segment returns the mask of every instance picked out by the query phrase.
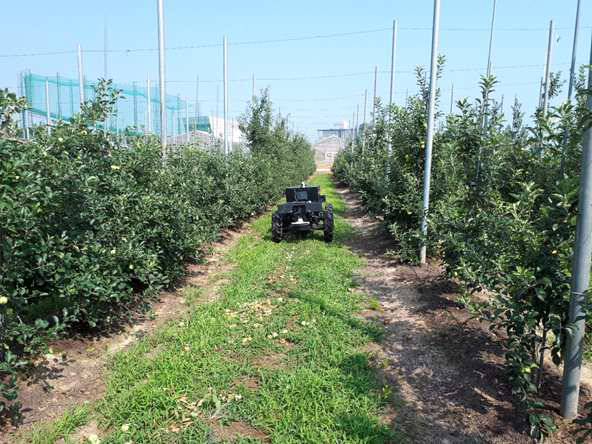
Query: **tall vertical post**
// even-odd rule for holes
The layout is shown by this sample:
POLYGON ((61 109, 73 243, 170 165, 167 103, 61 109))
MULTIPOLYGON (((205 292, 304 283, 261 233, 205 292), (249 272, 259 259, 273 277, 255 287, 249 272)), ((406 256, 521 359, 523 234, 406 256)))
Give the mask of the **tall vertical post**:
POLYGON ((51 130, 51 124, 50 105, 49 86, 49 82, 48 78, 46 78, 45 83, 45 96, 46 118, 46 123, 48 136, 50 134, 51 130))
POLYGON ((108 26, 107 21, 105 18, 104 29, 104 57, 103 61, 104 79, 108 79, 108 26))
POLYGON ((355 129, 355 137, 357 140, 358 135, 359 125, 359 104, 357 104, 356 106, 356 110, 355 129))
POLYGON ((365 89, 364 96, 363 118, 362 139, 362 152, 363 154, 365 150, 366 130, 366 124, 367 104, 367 89, 365 89))
POLYGON ((27 98, 27 102, 31 105, 28 111, 26 111, 27 115, 28 133, 28 137, 32 137, 32 131, 34 123, 32 107, 34 102, 32 101, 33 97, 32 75, 30 70, 26 70, 28 75, 24 79, 24 83, 25 97, 27 98))
MULTIPOLYGON (((430 80, 430 86, 427 129, 426 134, 424 172, 423 185, 423 210, 421 220, 421 230, 425 240, 427 236, 427 220, 429 207, 430 191, 431 172, 433 137, 434 126, 435 108, 436 85, 437 79, 437 62, 439 39, 440 13, 440 0, 434 0, 434 10, 432 40, 430 80)), ((420 264, 426 264, 426 242, 424 241, 420 249, 420 264)))
POLYGON ((133 98, 133 112, 134 126, 134 130, 137 131, 138 127, 138 114, 137 93, 136 82, 134 81, 132 82, 133 98))
MULTIPOLYGON (((487 79, 491 76, 492 64, 491 60, 492 58, 492 53, 494 32, 496 12, 496 0, 493 0, 493 5, 489 39, 488 56, 486 75, 487 79)), ((482 108, 482 112, 483 116, 481 124, 482 124, 482 128, 486 128, 488 125, 488 118, 487 113, 489 106, 489 91, 487 91, 482 108)), ((480 166, 480 159, 478 165, 478 171, 480 166)), ((479 160, 481 154, 479 152, 479 160)))
POLYGON ((227 39, 224 35, 223 42, 223 103, 224 133, 224 152, 227 156, 229 152, 228 135, 228 90, 227 67, 227 39))
MULTIPOLYGON (((589 127, 585 132, 583 139, 582 162, 580 181, 578 207, 579 212, 577 221, 575 250, 572 262, 572 275, 569 314, 569 321, 573 326, 568 335, 564 358, 564 365, 561 404, 560 409, 561 415, 570 420, 577 416, 578 410, 582 359, 584 344, 585 322, 585 307, 587 303, 587 292, 590 286, 590 273, 592 249, 592 189, 592 131, 589 127)), ((587 100, 587 109, 592 111, 592 97, 589 93, 587 100)), ((588 91, 592 86, 592 72, 588 73, 588 91)), ((590 62, 592 64, 592 47, 591 45, 590 62)))
MULTIPOLYGON (((172 111, 170 111, 171 117, 171 127, 169 131, 171 135, 170 139, 174 145, 178 144, 178 137, 180 133, 179 123, 181 112, 178 102, 172 111)), ((168 151, 171 152, 171 147, 168 147, 168 151)))
POLYGON ((572 97, 575 80, 576 59, 577 53, 577 43, 579 31, 580 16, 580 12, 581 0, 578 0, 577 2, 575 22, 574 29, 574 35, 572 49, 572 54, 570 70, 570 75, 568 89, 567 101, 570 102, 572 97))
POLYGON ((80 99, 80 104, 82 105, 83 104, 85 100, 84 89, 84 83, 83 68, 82 53, 81 46, 82 45, 78 44, 77 49, 77 59, 78 75, 79 85, 80 95, 79 93, 80 99))
POLYGON ((397 37, 398 25, 397 20, 393 20, 392 36, 391 55, 390 83, 389 92, 389 106, 393 104, 394 86, 394 79, 395 65, 396 55, 397 37))
POLYGON ((220 86, 218 82, 216 84, 216 110, 215 129, 214 134, 215 132, 215 137, 218 137, 217 134, 219 131, 219 90, 220 90, 219 86, 220 86))
POLYGON ((376 109, 377 89, 377 80, 378 68, 379 67, 375 66, 374 73, 373 97, 372 110, 372 127, 376 126, 375 125, 376 117, 376 109))
POLYGON ((167 132, 166 109, 165 69, 165 48, 164 25, 164 19, 163 4, 164 0, 157 0, 158 26, 159 67, 159 89, 160 107, 159 111, 160 115, 160 128, 161 148, 163 157, 166 156, 167 146, 167 132))
POLYGON ((234 126, 233 122, 229 121, 229 129, 230 133, 229 142, 229 148, 232 149, 233 149, 234 134, 234 126))
POLYGON ((453 112, 454 100, 454 82, 451 83, 451 88, 450 105, 450 114, 454 113, 453 112))
POLYGON ((486 73, 488 78, 491 74, 491 69, 492 65, 491 61, 492 57, 492 52, 494 32, 495 21, 496 11, 496 0, 493 1, 493 6, 491 22, 490 31, 489 42, 488 53, 487 71, 486 73))
MULTIPOLYGON (((573 41, 569 83, 568 87, 567 102, 571 104, 571 99, 573 92, 573 88, 575 81, 575 75, 577 46, 578 34, 579 34, 580 12, 581 1, 579 0, 577 2, 575 22, 574 29, 574 36, 573 41)), ((564 131, 562 143, 561 160, 560 170, 561 176, 563 176, 565 167, 565 146, 567 143, 568 135, 568 128, 566 127, 564 131)))
POLYGON ((151 113, 152 109, 151 88, 151 85, 150 76, 148 72, 147 75, 147 122, 146 127, 147 133, 151 133, 152 131, 152 117, 151 113))
MULTIPOLYGON (((105 16, 104 27, 104 34, 103 65, 103 77, 105 80, 108 79, 108 28, 107 19, 105 16)), ((110 116, 106 116, 103 124, 104 126, 103 131, 105 135, 107 133, 110 120, 110 116)))
MULTIPOLYGON (((23 137, 24 139, 28 139, 28 132, 26 115, 26 111, 24 109, 21 113, 21 122, 23 133, 23 137)), ((26 100, 26 91, 24 83, 24 77, 22 72, 20 72, 18 78, 18 84, 19 94, 20 96, 24 96, 26 100)))
POLYGON ((60 77, 59 73, 56 73, 56 86, 57 116, 58 120, 62 120, 61 101, 61 86, 60 77))
POLYGON ((74 82, 72 81, 68 81, 69 87, 70 110, 70 120, 74 114, 74 82))
POLYGON ((542 109, 543 116, 545 116, 548 110, 549 97, 550 91, 550 69, 552 53, 553 28, 553 20, 551 20, 549 26, 549 31, 547 52, 545 70, 544 91, 542 109))
POLYGON ((198 128, 199 114, 200 110, 199 109, 199 76, 197 76, 196 81, 196 85, 195 106, 195 120, 194 129, 196 132, 198 128))
POLYGON ((255 91, 255 75, 256 74, 252 73, 252 86, 251 84, 252 90, 252 97, 253 103, 255 100, 255 96, 256 98, 255 91))
POLYGON ((544 81, 544 77, 541 77, 540 81, 539 96, 538 108, 542 108, 543 104, 543 94, 544 88, 543 90, 544 81))
MULTIPOLYGON (((392 35, 391 56, 390 84, 389 93, 389 103, 387 117, 388 115, 388 123, 390 123, 391 109, 390 109, 393 103, 394 85, 395 58, 396 56, 397 33, 398 25, 397 20, 394 20, 393 23, 392 35)), ((390 173, 390 161, 392 154, 392 143, 387 130, 387 137, 388 141, 387 146, 386 172, 386 176, 388 180, 390 173)))
POLYGON ((191 131, 190 133, 189 122, 189 103, 186 97, 186 104, 185 102, 186 107, 185 114, 186 120, 185 125, 186 123, 186 140, 187 144, 189 144, 191 140, 190 137, 191 131))
MULTIPOLYGON (((175 122, 176 127, 177 131, 177 136, 180 136, 182 133, 181 129, 182 130, 181 126, 182 122, 182 111, 180 95, 177 95, 177 110, 175 122)), ((180 143, 177 141, 176 139, 176 143, 180 143)))

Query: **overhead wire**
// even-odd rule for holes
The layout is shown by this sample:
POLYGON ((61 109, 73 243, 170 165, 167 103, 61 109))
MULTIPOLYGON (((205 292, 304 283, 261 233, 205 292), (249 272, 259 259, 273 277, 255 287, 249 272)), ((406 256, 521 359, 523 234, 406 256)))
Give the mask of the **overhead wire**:
MULTIPOLYGON (((268 39, 236 41, 228 41, 229 46, 241 46, 269 44, 324 39, 337 38, 376 33, 391 31, 391 27, 335 33, 306 35, 302 36, 268 39)), ((48 56, 56 55, 75 54, 77 50, 73 49, 71 50, 61 50, 41 52, 28 52, 8 54, 0 54, 0 58, 48 56)), ((154 52, 159 50, 155 47, 149 48, 136 48, 104 49, 83 49, 82 53, 121 53, 154 52)), ((208 44, 200 44, 173 46, 167 47, 166 51, 188 50, 212 48, 218 48, 223 45, 220 43, 212 43, 208 44)), ((518 28, 498 28, 495 32, 535 32, 546 31, 546 28, 530 28, 520 27, 518 28)), ((489 28, 459 28, 442 28, 441 32, 480 32, 489 31, 489 28)), ((431 27, 400 27, 399 29, 405 31, 431 31, 431 27)), ((571 27, 560 27, 555 30, 571 30, 571 27)), ((592 28, 588 25, 588 29, 592 28)))
MULTIPOLYGON (((258 78, 258 81, 285 81, 314 80, 344 78, 368 75, 372 75, 374 71, 363 71, 358 72, 335 74, 309 75, 302 76, 282 77, 264 77, 258 78)), ((519 65, 510 65, 494 66, 494 70, 518 69, 541 68, 545 66, 544 64, 523 64, 519 65)), ((451 68, 444 70, 447 72, 457 72, 484 71, 485 67, 465 67, 463 68, 451 68)), ((167 80, 166 83, 181 83, 196 84, 196 79, 191 80, 167 80)), ((229 79, 229 82, 252 82, 252 77, 244 78, 229 79)), ((402 70, 396 70, 397 74, 415 74, 415 69, 404 69, 402 70)), ((204 80, 200 79, 199 83, 219 83, 223 80, 204 80)), ((568 65, 570 64, 565 62, 551 64, 555 67, 568 65)), ((389 70, 379 70, 378 74, 390 74, 389 70)), ((123 84, 132 83, 132 81, 128 81, 123 84)))

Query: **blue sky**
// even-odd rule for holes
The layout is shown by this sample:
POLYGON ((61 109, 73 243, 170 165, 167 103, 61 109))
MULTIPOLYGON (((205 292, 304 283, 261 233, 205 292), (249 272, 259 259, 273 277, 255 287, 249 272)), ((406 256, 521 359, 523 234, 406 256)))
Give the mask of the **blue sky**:
MULTIPOLYGON (((230 113, 234 116, 243 113, 251 90, 250 74, 255 73, 257 89, 269 86, 274 103, 284 115, 288 114, 294 127, 314 139, 317 128, 333 126, 337 122, 351 119, 357 104, 362 105, 364 88, 372 91, 374 65, 379 66, 378 94, 386 98, 388 91, 391 35, 389 29, 394 18, 399 21, 395 102, 402 102, 407 91, 415 93, 414 65, 429 65, 433 0, 401 1, 242 1, 210 2, 183 0, 165 0, 166 42, 168 48, 221 44, 223 34, 229 38, 230 113), (356 33, 339 37, 237 45, 241 42, 315 36, 340 33, 356 33)), ((4 0, 0 55, 71 50, 79 43, 87 50, 102 50, 105 21, 108 25, 109 50, 152 49, 157 46, 156 1, 126 0, 76 1, 72 0, 19 2, 4 0)), ((539 82, 544 64, 549 20, 553 18, 560 38, 554 48, 553 69, 567 76, 571 54, 576 0, 498 0, 492 70, 500 82, 495 96, 504 95, 506 105, 517 95, 529 114, 538 101, 539 82)), ((442 108, 448 109, 451 82, 455 84, 455 96, 477 96, 479 75, 485 71, 492 0, 442 0, 440 52, 447 57, 445 73, 439 84, 442 90, 442 108)), ((203 81, 200 88, 201 112, 215 112, 216 81, 222 78, 222 45, 198 48, 167 50, 167 92, 194 100, 196 75, 203 81)), ((0 87, 16 88, 18 72, 28 69, 38 74, 76 77, 76 54, 70 53, 24 57, 0 57, 0 87)), ((147 73, 157 80, 158 68, 157 51, 109 52, 109 76, 119 82, 144 81, 147 73)), ((585 65, 589 56, 592 12, 592 2, 583 2, 577 63, 585 65)), ((103 75, 103 53, 87 51, 84 55, 85 76, 90 79, 103 75)))

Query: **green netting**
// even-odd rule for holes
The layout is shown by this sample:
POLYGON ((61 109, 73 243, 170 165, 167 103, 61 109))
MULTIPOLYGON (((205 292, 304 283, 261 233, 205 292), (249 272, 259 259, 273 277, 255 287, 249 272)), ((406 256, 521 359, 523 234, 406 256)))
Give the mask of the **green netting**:
MULTIPOLYGON (((50 116, 52 120, 69 120, 80 111, 80 89, 78 80, 66 78, 59 75, 53 76, 43 76, 30 73, 25 73, 23 77, 24 94, 31 108, 31 113, 45 120, 47 113, 46 93, 45 89, 47 81, 49 89, 49 104, 50 116)), ((115 132, 127 129, 143 133, 148 127, 148 87, 135 82, 131 84, 113 84, 114 88, 122 91, 122 96, 117 102, 115 111, 105 123, 109 131, 115 132)), ((178 97, 168 95, 166 99, 167 117, 167 135, 174 135, 180 134, 186 130, 185 109, 186 103, 178 97)), ((160 135, 160 127, 159 112, 160 106, 157 86, 150 86, 151 131, 160 135)), ((93 99, 95 82, 84 81, 84 96, 86 100, 93 99)), ((191 127, 195 128, 195 119, 189 123, 191 127)), ((201 130, 204 125, 200 122, 197 126, 201 130)))
MULTIPOLYGON (((211 133, 212 131, 210 120, 208 116, 200 116, 196 117, 189 116, 189 132, 199 131, 211 133)), ((180 126, 186 131, 187 124, 185 119, 181 119, 180 126)))

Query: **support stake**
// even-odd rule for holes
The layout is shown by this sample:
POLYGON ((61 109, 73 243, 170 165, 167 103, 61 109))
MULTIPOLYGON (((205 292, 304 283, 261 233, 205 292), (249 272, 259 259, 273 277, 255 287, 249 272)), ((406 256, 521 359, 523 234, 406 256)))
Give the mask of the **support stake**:
MULTIPOLYGON (((439 39, 440 13, 440 0, 434 0, 434 10, 432 40, 430 80, 430 88, 428 114, 425 148, 424 177, 423 182, 423 210, 421 220, 421 231, 425 239, 427 236, 427 220, 429 207, 431 174, 432 152, 434 125, 436 87, 437 77, 437 62, 439 39)), ((420 249, 420 264, 426 264, 426 243, 424 242, 420 249)))

